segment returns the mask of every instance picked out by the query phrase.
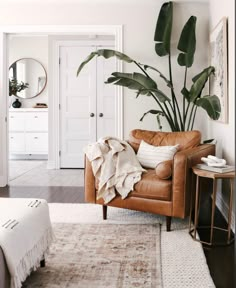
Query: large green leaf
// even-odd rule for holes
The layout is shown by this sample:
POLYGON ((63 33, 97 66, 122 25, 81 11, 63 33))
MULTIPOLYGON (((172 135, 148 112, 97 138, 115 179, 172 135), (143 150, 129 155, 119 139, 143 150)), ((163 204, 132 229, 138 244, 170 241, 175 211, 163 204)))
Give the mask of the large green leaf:
POLYGON ((215 68, 212 66, 210 66, 206 68, 205 69, 194 77, 192 79, 193 82, 196 82, 199 78, 199 76, 200 78, 202 74, 206 73, 210 76, 211 74, 215 72, 215 68))
POLYGON ((171 101, 168 96, 165 95, 161 90, 157 89, 142 89, 138 91, 138 92, 136 97, 137 99, 140 94, 144 95, 151 96, 150 92, 151 92, 157 97, 160 102, 164 103, 166 101, 171 101))
POLYGON ((139 73, 126 73, 114 72, 113 74, 112 72, 112 77, 109 77, 105 83, 113 83, 113 84, 121 86, 126 87, 133 90, 141 91, 140 94, 147 94, 148 96, 147 92, 142 92, 142 89, 157 89, 157 85, 156 84, 151 78, 139 73))
POLYGON ((128 56, 118 51, 109 49, 100 49, 98 50, 93 52, 89 55, 88 56, 80 65, 77 71, 77 77, 81 71, 86 64, 90 61, 96 56, 102 56, 106 59, 110 58, 115 56, 116 57, 120 60, 130 63, 134 62, 135 61, 128 56))
POLYGON ((162 111, 158 110, 149 110, 148 112, 144 113, 142 117, 141 116, 140 121, 143 121, 144 117, 148 114, 151 114, 156 115, 157 122, 160 130, 162 129, 160 118, 160 116, 165 116, 165 115, 162 111))
POLYGON ((206 111, 208 115, 211 119, 215 120, 219 119, 221 111, 221 107, 219 98, 215 95, 209 96, 211 95, 208 95, 198 99, 197 98, 196 105, 201 107, 206 111))
POLYGON ((200 73, 197 75, 192 79, 194 83, 193 83, 189 92, 189 100, 190 102, 194 102, 196 99, 200 97, 203 89, 211 74, 214 73, 214 67, 210 66, 209 67, 205 69, 200 73))
POLYGON ((168 87, 172 88, 171 82, 165 77, 163 73, 162 73, 157 69, 154 67, 147 65, 143 65, 145 70, 149 69, 157 72, 158 74, 159 72, 160 77, 165 81, 168 87))
POLYGON ((197 18, 195 16, 191 16, 188 20, 183 28, 179 41, 177 48, 181 51, 184 52, 179 54, 178 59, 177 59, 180 66, 182 66, 191 67, 193 63, 194 59, 194 55, 196 47, 196 34, 195 36, 196 22, 197 18))
POLYGON ((157 54, 157 55, 162 56, 168 55, 170 52, 170 44, 172 27, 173 11, 173 3, 171 2, 167 2, 162 5, 160 12, 159 13, 159 14, 156 26, 154 38, 154 41, 158 42, 155 46, 155 50, 157 54))

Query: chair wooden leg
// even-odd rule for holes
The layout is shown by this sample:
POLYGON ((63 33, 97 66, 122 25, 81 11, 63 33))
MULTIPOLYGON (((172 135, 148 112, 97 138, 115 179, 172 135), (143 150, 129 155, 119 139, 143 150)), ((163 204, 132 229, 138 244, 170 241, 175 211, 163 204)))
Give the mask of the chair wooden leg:
POLYGON ((103 206, 103 220, 106 220, 107 218, 107 206, 103 205, 102 208, 103 206))
POLYGON ((170 216, 166 216, 166 229, 168 232, 171 231, 171 221, 172 217, 170 216))
POLYGON ((44 259, 40 261, 40 267, 43 267, 41 268, 45 267, 46 263, 45 265, 45 259, 44 259))

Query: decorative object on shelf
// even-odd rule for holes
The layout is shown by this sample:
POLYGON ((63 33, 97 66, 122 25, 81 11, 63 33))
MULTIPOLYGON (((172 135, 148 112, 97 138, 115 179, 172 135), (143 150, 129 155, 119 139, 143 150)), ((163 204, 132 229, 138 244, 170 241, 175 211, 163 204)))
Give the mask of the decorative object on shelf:
POLYGON ((173 85, 172 74, 171 51, 171 38, 173 14, 173 2, 167 2, 162 5, 157 22, 154 38, 155 43, 155 51, 159 57, 168 56, 169 76, 168 78, 158 69, 154 67, 140 63, 128 56, 118 51, 106 49, 100 49, 91 53, 81 64, 77 71, 77 76, 88 62, 96 56, 102 56, 106 59, 116 56, 121 61, 135 64, 142 72, 126 73, 114 72, 111 77, 107 79, 106 83, 118 85, 129 89, 136 90, 137 97, 141 96, 139 95, 152 97, 158 107, 148 111, 141 117, 140 122, 148 114, 155 115, 159 129, 162 129, 161 121, 161 116, 166 118, 171 131, 182 131, 193 130, 197 110, 199 107, 203 108, 211 119, 215 120, 219 119, 221 111, 220 100, 216 95, 202 95, 203 89, 208 81, 210 76, 214 73, 215 69, 212 65, 204 69, 192 78, 192 83, 191 87, 187 87, 187 75, 188 69, 193 65, 196 46, 195 28, 197 17, 191 16, 186 23, 183 28, 177 47, 180 52, 177 61, 179 65, 185 67, 183 80, 184 84, 181 91, 182 97, 182 110, 173 85), (159 89, 157 84, 150 76, 149 71, 157 73, 166 84, 169 89, 169 92, 164 92, 159 89))
POLYGON ((234 166, 226 165, 226 161, 225 159, 221 159, 217 157, 212 155, 208 155, 207 157, 201 157, 201 161, 204 163, 197 164, 196 167, 200 169, 214 172, 219 173, 224 173, 228 172, 235 171, 235 167, 234 166))
POLYGON ((27 83, 22 82, 24 81, 18 82, 17 79, 13 78, 11 79, 9 79, 9 96, 13 96, 11 95, 17 96, 17 92, 20 92, 28 88, 29 86, 29 84, 27 83))
POLYGON ((32 107, 35 108, 48 108, 47 104, 45 103, 37 103, 32 107))
MULTIPOLYGON (((15 82, 21 84, 27 84, 27 86, 20 90, 13 90, 10 95, 14 95, 18 97, 26 99, 36 97, 42 93, 46 86, 47 80, 47 76, 46 71, 42 64, 38 61, 34 59, 30 58, 23 58, 16 61, 10 66, 9 71, 9 82, 15 82)), ((11 91, 11 86, 10 86, 9 90, 11 91)))
POLYGON ((204 170, 211 171, 217 173, 225 173, 235 171, 235 167, 234 166, 226 165, 222 166, 224 167, 219 167, 209 166, 205 164, 198 164, 197 163, 196 168, 204 170))
POLYGON ((227 22, 227 18, 225 17, 221 19, 221 20, 213 30, 210 35, 210 61, 211 65, 215 67, 215 72, 210 78, 210 94, 217 94, 221 103, 222 111, 218 121, 225 123, 229 122, 228 121, 228 98, 227 75, 227 22))
POLYGON ((209 166, 216 167, 224 167, 226 165, 226 161, 225 159, 221 159, 217 157, 212 155, 208 155, 207 157, 202 157, 201 160, 203 162, 209 166))
POLYGON ((17 99, 12 103, 12 107, 15 108, 20 108, 22 104, 21 103, 19 100, 20 99, 15 98, 17 99))

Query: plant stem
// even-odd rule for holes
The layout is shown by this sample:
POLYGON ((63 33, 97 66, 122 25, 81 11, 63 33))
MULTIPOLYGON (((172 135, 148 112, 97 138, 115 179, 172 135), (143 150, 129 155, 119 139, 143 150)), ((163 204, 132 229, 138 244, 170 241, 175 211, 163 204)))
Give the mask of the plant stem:
POLYGON ((144 70, 141 65, 135 61, 134 60, 134 64, 136 64, 149 79, 150 77, 146 71, 145 72, 145 68, 144 70))
MULTIPOLYGON (((177 125, 178 123, 177 124, 176 110, 175 103, 175 99, 174 99, 175 97, 173 89, 171 89, 172 100, 173 106, 174 118, 177 125)), ((171 59, 171 55, 169 51, 168 62, 169 60, 169 76, 171 85, 173 88, 172 74, 171 59)))
POLYGON ((186 111, 185 116, 185 121, 186 123, 187 115, 189 110, 190 104, 190 102, 188 102, 186 111))
POLYGON ((193 109, 194 111, 195 105, 193 101, 192 106, 189 118, 188 123, 187 131, 189 131, 192 118, 193 114, 193 109))
MULTIPOLYGON (((166 111, 165 111, 160 102, 155 96, 152 92, 149 92, 155 100, 160 108, 164 114, 169 124, 172 131, 175 131, 176 129, 174 124, 169 110, 165 102, 164 105, 166 109, 166 111)), ((135 61, 134 62, 142 71, 148 78, 151 78, 145 70, 145 69, 142 68, 140 64, 135 61)))
POLYGON ((173 86, 172 74, 171 59, 171 54, 170 52, 168 57, 169 63, 169 74, 171 86, 171 91, 173 106, 173 111, 174 115, 175 123, 177 130, 178 131, 184 130, 183 123, 181 115, 177 101, 174 91, 173 86), (176 108, 177 107, 179 117, 180 125, 179 125, 177 117, 176 108))
MULTIPOLYGON (((175 127, 175 125, 172 119, 172 117, 169 110, 167 105, 166 104, 165 102, 164 105, 166 109, 169 116, 169 118, 172 123, 173 127, 175 127)), ((176 131, 176 128, 174 128, 174 131, 176 131)), ((172 131, 173 131, 173 130, 172 129, 172 131)))
MULTIPOLYGON (((176 131, 175 126, 171 117, 171 116, 166 115, 168 114, 163 108, 159 101, 156 97, 151 91, 150 93, 154 99, 157 103, 164 114, 169 124, 172 131, 176 131)), ((165 103, 164 104, 165 108, 166 106, 168 113, 169 111, 165 103)))
MULTIPOLYGON (((185 114, 185 97, 183 94, 183 115, 182 113, 183 117, 183 124, 185 130, 186 115, 185 114)), ((185 89, 186 87, 187 73, 187 65, 185 68, 184 86, 185 89)))
POLYGON ((193 119, 192 121, 191 130, 193 130, 193 128, 195 120, 197 110, 198 106, 196 105, 195 104, 195 109, 193 119))

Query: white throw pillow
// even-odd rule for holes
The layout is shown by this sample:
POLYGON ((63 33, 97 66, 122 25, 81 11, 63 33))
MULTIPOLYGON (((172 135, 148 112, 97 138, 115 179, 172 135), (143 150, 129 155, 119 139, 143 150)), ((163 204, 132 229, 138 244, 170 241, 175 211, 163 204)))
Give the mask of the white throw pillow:
POLYGON ((178 150, 179 144, 178 144, 174 146, 154 146, 149 144, 142 140, 139 147, 137 154, 137 157, 141 165, 146 168, 150 168, 155 169, 155 168, 159 163, 164 161, 173 159, 173 158, 175 154, 178 150))

